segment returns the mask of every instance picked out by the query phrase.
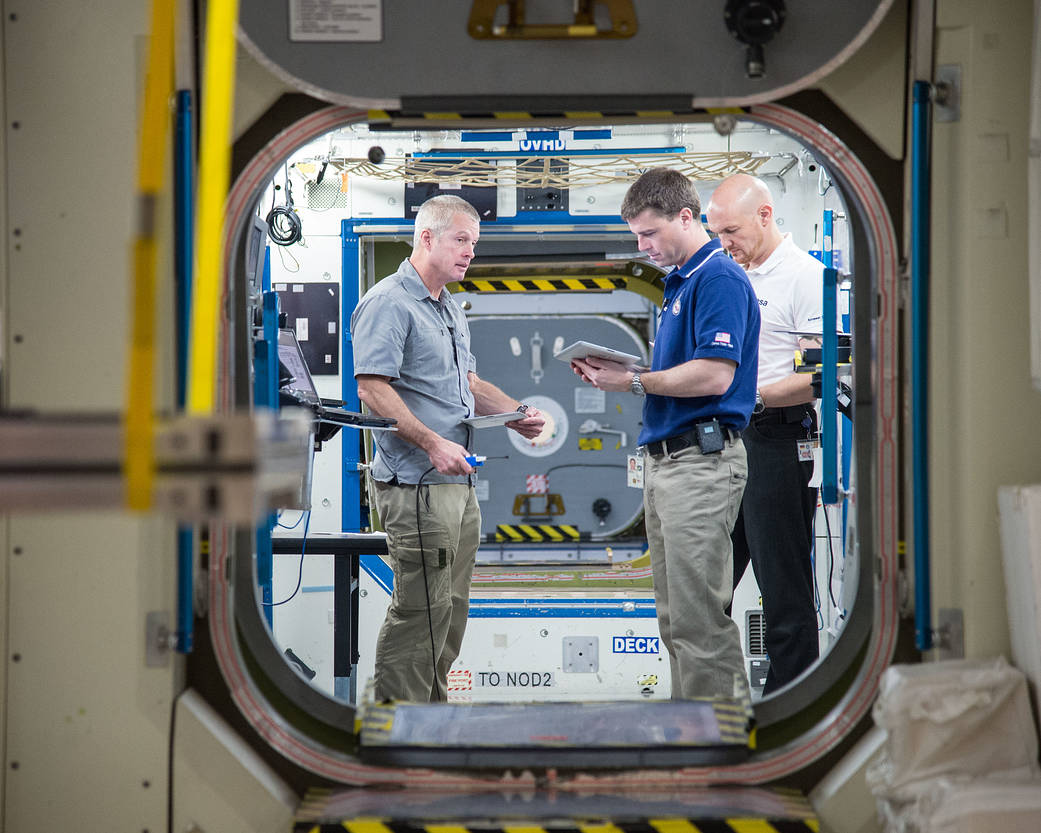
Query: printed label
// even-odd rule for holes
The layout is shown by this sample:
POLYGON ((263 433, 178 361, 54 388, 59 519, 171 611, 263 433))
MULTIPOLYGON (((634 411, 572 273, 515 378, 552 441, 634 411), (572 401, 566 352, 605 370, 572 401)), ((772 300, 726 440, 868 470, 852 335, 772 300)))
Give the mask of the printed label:
POLYGON ((604 391, 591 387, 580 387, 575 389, 575 414, 586 413, 601 414, 606 412, 606 395, 604 391))
POLYGON ((554 683, 553 672, 523 671, 493 672, 477 672, 477 685, 484 687, 519 687, 523 688, 534 687, 552 687, 554 683))
POLYGON ((448 691, 456 691, 469 690, 473 688, 472 672, 468 670, 450 670, 447 675, 447 685, 448 691))
POLYGON ((375 0, 324 0, 320 2, 313 0, 290 0, 289 6, 290 28, 290 41, 328 41, 351 42, 378 41, 382 40, 382 3, 375 0))
POLYGON ((544 494, 548 493, 548 475, 544 474, 533 474, 526 476, 526 492, 530 494, 544 494))
POLYGON ((660 637, 642 637, 616 636, 612 638, 612 653, 619 653, 648 654, 655 654, 660 653, 660 637))

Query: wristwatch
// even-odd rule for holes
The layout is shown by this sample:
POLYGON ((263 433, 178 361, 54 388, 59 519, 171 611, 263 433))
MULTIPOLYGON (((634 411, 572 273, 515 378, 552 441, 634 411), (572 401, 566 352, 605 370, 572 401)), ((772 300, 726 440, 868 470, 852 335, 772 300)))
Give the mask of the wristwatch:
POLYGON ((646 392, 641 381, 640 373, 633 372, 630 387, 630 392, 638 396, 646 396, 646 392))
POLYGON ((757 389, 756 394, 756 399, 755 404, 752 411, 753 414, 761 414, 765 409, 765 403, 760 393, 757 389))
POLYGON ((529 406, 523 403, 516 406, 516 411, 523 413, 527 413, 529 406))

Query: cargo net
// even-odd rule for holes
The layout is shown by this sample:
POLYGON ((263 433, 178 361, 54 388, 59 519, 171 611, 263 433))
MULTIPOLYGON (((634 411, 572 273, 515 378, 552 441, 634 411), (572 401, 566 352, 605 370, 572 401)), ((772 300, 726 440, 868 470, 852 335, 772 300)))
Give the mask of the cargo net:
POLYGON ((590 156, 550 156, 524 159, 498 158, 437 159, 388 158, 378 165, 364 158, 335 158, 329 160, 331 166, 347 176, 417 183, 448 183, 473 186, 512 185, 522 188, 557 188, 564 189, 618 183, 630 183, 651 167, 667 167, 676 169, 692 180, 715 181, 735 173, 755 174, 770 159, 770 155, 749 151, 713 152, 590 156))

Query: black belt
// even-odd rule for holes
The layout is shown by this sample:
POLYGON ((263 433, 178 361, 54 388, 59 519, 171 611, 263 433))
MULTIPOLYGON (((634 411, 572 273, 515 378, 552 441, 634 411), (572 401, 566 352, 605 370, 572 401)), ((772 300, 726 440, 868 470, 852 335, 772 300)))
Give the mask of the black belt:
POLYGON ((815 413, 812 404, 802 404, 794 406, 771 408, 767 408, 759 414, 752 414, 751 421, 756 424, 782 424, 801 423, 807 416, 811 416, 815 413))
MULTIPOLYGON (((681 434, 658 441, 647 443, 644 449, 652 456, 660 456, 664 454, 671 454, 693 446, 700 446, 695 428, 681 434)), ((740 438, 740 432, 727 426, 720 426, 720 430, 724 433, 725 437, 732 441, 740 438)))

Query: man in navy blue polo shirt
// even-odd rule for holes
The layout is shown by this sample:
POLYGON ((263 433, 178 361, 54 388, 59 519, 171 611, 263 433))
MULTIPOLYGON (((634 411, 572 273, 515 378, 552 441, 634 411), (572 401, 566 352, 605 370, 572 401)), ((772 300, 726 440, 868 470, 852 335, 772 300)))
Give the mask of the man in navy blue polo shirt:
POLYGON ((746 699, 749 693, 738 629, 726 612, 732 597, 732 533, 747 478, 746 452, 740 436, 755 406, 760 318, 758 303, 745 272, 723 253, 701 224, 700 200, 691 182, 675 169, 657 168, 645 172, 628 190, 620 212, 639 241, 639 247, 656 265, 674 267, 666 276, 664 296, 650 371, 634 372, 620 364, 591 357, 573 362, 574 369, 588 382, 605 391, 627 391, 646 396, 639 444, 644 448, 644 507, 660 634, 670 656, 673 698, 721 696, 746 699))

